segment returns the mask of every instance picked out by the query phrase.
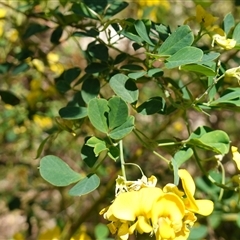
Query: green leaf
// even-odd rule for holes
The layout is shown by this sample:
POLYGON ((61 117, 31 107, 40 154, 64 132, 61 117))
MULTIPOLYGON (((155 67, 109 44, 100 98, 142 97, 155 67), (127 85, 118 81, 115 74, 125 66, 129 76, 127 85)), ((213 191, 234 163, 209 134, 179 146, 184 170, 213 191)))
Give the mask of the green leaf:
POLYGON ((178 170, 184 162, 185 162, 190 159, 193 154, 193 150, 190 148, 184 148, 175 153, 171 162, 173 167, 174 173, 174 184, 177 185, 178 185, 179 181, 178 170))
POLYGON ((100 139, 95 137, 91 137, 91 138, 87 140, 86 145, 94 148, 95 157, 96 156, 97 156, 103 151, 108 150, 107 146, 106 145, 105 141, 104 141, 100 139))
POLYGON ((185 65, 181 66, 181 70, 193 72, 199 73, 207 76, 214 76, 216 75, 215 70, 206 66, 197 64, 188 64, 190 65, 185 65))
POLYGON ((129 72, 128 77, 133 79, 136 80, 142 77, 146 74, 146 71, 142 71, 134 73, 130 73, 129 72))
POLYGON ((183 65, 199 62, 203 56, 203 53, 201 49, 194 47, 188 46, 181 49, 166 60, 169 61, 165 64, 166 68, 170 69, 173 68, 183 65))
POLYGON ((58 82, 57 80, 56 87, 56 88, 59 92, 63 94, 70 90, 71 88, 70 84, 67 82, 63 80, 59 80, 58 82))
POLYGON ((45 31, 50 28, 46 25, 42 25, 37 23, 31 23, 27 28, 24 34, 23 33, 23 38, 25 39, 30 37, 35 34, 38 33, 45 31))
POLYGON ((61 42, 59 41, 62 35, 63 31, 62 27, 60 26, 58 26, 52 33, 51 37, 50 39, 51 43, 55 44, 59 44, 61 42))
POLYGON ((94 229, 94 234, 96 239, 98 240, 103 239, 101 240, 106 240, 109 238, 107 238, 109 234, 109 230, 107 226, 105 224, 101 223, 99 223, 94 229))
POLYGON ((208 52, 210 53, 205 53, 202 58, 200 62, 198 63, 201 64, 206 65, 206 62, 214 61, 216 59, 220 56, 220 53, 214 52, 208 52))
POLYGON ((172 55, 183 48, 192 44, 194 40, 194 36, 189 26, 185 25, 184 25, 182 26, 181 26, 167 38, 158 50, 158 54, 164 56, 172 55))
POLYGON ((93 10, 90 8, 85 4, 81 2, 79 3, 73 3, 71 10, 76 14, 82 17, 90 18, 93 19, 97 20, 100 19, 99 15, 93 10))
POLYGON ((233 34, 233 38, 236 42, 236 44, 240 44, 240 23, 238 23, 234 29, 233 34))
POLYGON ((89 46, 87 50, 90 55, 94 58, 107 62, 108 60, 109 55, 108 52, 108 47, 107 49, 106 45, 102 44, 89 44, 89 46))
POLYGON ((109 129, 112 129, 119 126, 124 123, 127 119, 128 115, 128 107, 126 103, 119 97, 113 97, 108 101, 108 105, 110 109, 109 116, 108 114, 109 125, 109 129))
POLYGON ((110 86, 116 94, 120 97, 125 101, 131 103, 135 103, 138 99, 138 89, 135 83, 126 76, 127 75, 121 74, 116 74, 111 78, 109 82, 110 86))
POLYGON ((46 143, 52 136, 53 135, 50 135, 42 141, 37 150, 37 153, 35 159, 39 158, 43 150, 46 143))
POLYGON ((220 154, 227 154, 229 151, 230 145, 230 141, 229 137, 224 131, 220 130, 216 130, 212 131, 208 128, 202 127, 200 127, 192 133, 187 141, 187 144, 196 146, 204 149, 209 150, 216 152, 220 154))
POLYGON ((149 69, 147 74, 148 74, 149 77, 158 77, 163 76, 163 72, 164 73, 162 69, 158 68, 152 68, 154 69, 149 69))
POLYGON ((111 146, 109 147, 108 156, 115 161, 119 158, 120 152, 118 147, 116 146, 111 146))
POLYGON ((111 17, 120 12, 128 6, 128 3, 121 0, 119 1, 112 1, 107 9, 106 14, 105 12, 105 16, 110 17, 111 17))
POLYGON ((100 181, 99 177, 95 174, 89 174, 89 175, 80 181, 73 187, 69 190, 69 195, 74 196, 81 196, 89 193, 93 191, 99 186, 100 182, 100 181))
POLYGON ((40 168, 40 175, 47 181, 53 185, 58 186, 67 186, 80 180, 81 179, 81 175, 70 168, 68 164, 67 164, 59 158, 53 155, 47 155, 40 160, 40 165, 39 170, 40 168))
POLYGON ((191 229, 190 234, 188 240, 199 240, 203 239, 207 236, 208 232, 208 227, 203 225, 195 225, 197 226, 193 226, 191 229))
POLYGON ((109 112, 108 104, 107 100, 94 98, 95 99, 90 100, 88 106, 88 114, 90 121, 95 128, 104 133, 107 133, 108 131, 108 127, 106 114, 109 112))
POLYGON ((210 104, 210 106, 217 106, 223 104, 231 104, 240 107, 240 88, 229 88, 225 90, 219 98, 214 101, 213 100, 210 104))
POLYGON ((27 71, 29 69, 29 65, 27 63, 23 62, 23 63, 18 64, 20 65, 14 66, 14 67, 12 71, 12 74, 15 75, 16 75, 23 72, 27 71))
MULTIPOLYGON (((94 148, 86 145, 86 143, 83 146, 81 150, 81 156, 82 160, 86 163, 88 167, 92 168, 95 164, 98 158, 98 156, 96 156, 94 152, 94 148)), ((88 136, 85 140, 85 143, 90 138, 88 136)))
POLYGON ((60 114, 61 118, 71 120, 79 119, 83 118, 87 116, 87 108, 85 107, 78 107, 72 106, 69 106, 62 108, 59 110, 59 116, 60 114))
POLYGON ((128 116, 128 117, 125 123, 124 123, 118 127, 113 129, 109 134, 109 136, 113 139, 117 140, 121 139, 127 135, 133 130, 134 126, 134 117, 132 116, 128 116))
POLYGON ((81 94, 84 101, 84 102, 88 104, 90 100, 98 96, 100 89, 100 83, 98 79, 91 77, 86 79, 85 80, 82 85, 82 87, 81 94))
POLYGON ((136 31, 138 34, 142 39, 143 40, 149 44, 149 45, 154 46, 154 45, 149 37, 149 34, 145 25, 143 21, 139 20, 137 20, 134 24, 134 26, 136 30, 136 31))
POLYGON ((124 59, 125 61, 128 56, 126 53, 121 53, 117 55, 114 61, 114 64, 118 64, 124 61, 124 59))
POLYGON ((20 103, 20 99, 13 94, 12 92, 3 90, 0 90, 0 94, 1 100, 7 104, 9 104, 13 106, 18 105, 20 103))
POLYGON ((109 67, 106 63, 102 63, 94 62, 90 64, 85 68, 86 73, 90 73, 90 74, 102 72, 110 68, 109 67))
POLYGON ((163 98, 159 97, 152 97, 143 103, 137 108, 137 112, 142 114, 145 115, 151 115, 157 113, 164 113, 165 111, 165 102, 163 98))
POLYGON ((89 30, 85 29, 85 32, 81 31, 74 32, 72 35, 72 36, 77 37, 97 37, 99 35, 99 31, 95 28, 90 28, 89 30))
POLYGON ((81 69, 78 67, 75 67, 68 69, 64 71, 63 76, 64 80, 68 82, 68 83, 72 83, 80 74, 81 73, 81 69))
POLYGON ((139 71, 143 70, 143 67, 139 65, 133 64, 128 64, 121 66, 122 71, 123 70, 132 71, 139 71))
POLYGON ((234 27, 235 23, 235 21, 233 15, 230 13, 228 13, 224 18, 223 23, 223 27, 224 31, 226 34, 227 35, 229 34, 230 30, 234 27))

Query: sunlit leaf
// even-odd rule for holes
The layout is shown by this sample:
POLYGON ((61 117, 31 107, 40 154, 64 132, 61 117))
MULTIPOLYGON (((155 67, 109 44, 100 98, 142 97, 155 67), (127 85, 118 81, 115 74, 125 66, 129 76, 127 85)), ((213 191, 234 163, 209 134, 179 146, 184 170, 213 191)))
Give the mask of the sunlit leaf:
POLYGON ((119 97, 113 97, 108 101, 108 105, 110 109, 109 116, 108 114, 109 124, 109 128, 112 129, 119 126, 124 123, 127 119, 128 115, 128 107, 126 103, 119 97))
POLYGON ((117 139, 115 140, 121 139, 127 135, 133 130, 134 126, 134 120, 135 120, 133 116, 129 116, 127 120, 123 124, 118 127, 114 128, 109 134, 109 136, 113 139, 117 139))
POLYGON ((69 190, 69 195, 74 196, 81 196, 89 193, 93 191, 99 186, 100 182, 100 181, 99 177, 95 174, 91 174, 89 175, 80 181, 73 187, 69 190))
POLYGON ((136 31, 141 38, 147 43, 153 46, 154 46, 154 45, 149 37, 149 34, 145 25, 143 21, 139 20, 137 20, 134 24, 136 31))
POLYGON ((59 158, 53 155, 47 155, 40 160, 40 165, 39 169, 40 171, 40 175, 47 181, 53 185, 58 186, 67 186, 78 181, 82 178, 80 174, 72 170, 67 163, 66 163, 59 158))
POLYGON ((203 55, 203 53, 201 49, 194 47, 188 46, 181 49, 167 59, 167 64, 166 62, 165 66, 170 69, 173 68, 183 65, 194 63, 196 63, 202 59, 203 55))
POLYGON ((135 83, 126 76, 127 75, 121 74, 116 74, 111 78, 109 83, 114 92, 125 101, 131 103, 133 103, 137 101, 138 99, 138 89, 135 83))
POLYGON ((107 100, 94 98, 95 99, 90 100, 88 106, 88 115, 91 122, 94 127, 100 131, 106 133, 108 132, 108 127, 106 113, 110 112, 109 111, 108 103, 107 100))
POLYGON ((164 42, 158 50, 158 54, 163 56, 172 55, 181 49, 187 46, 189 46, 193 43, 194 39, 193 33, 188 25, 183 25, 176 29, 176 31, 171 34, 164 42))

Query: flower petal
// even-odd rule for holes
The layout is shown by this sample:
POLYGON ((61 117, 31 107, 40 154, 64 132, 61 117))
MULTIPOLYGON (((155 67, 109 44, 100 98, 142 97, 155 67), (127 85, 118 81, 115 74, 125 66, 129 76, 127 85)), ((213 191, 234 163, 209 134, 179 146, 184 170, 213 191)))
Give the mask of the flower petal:
POLYGON ((179 169, 178 172, 178 174, 182 181, 183 188, 186 194, 188 195, 188 194, 193 196, 195 192, 195 184, 193 180, 193 179, 188 171, 184 169, 179 169))
POLYGON ((173 193, 165 193, 167 194, 163 194, 154 204, 152 208, 152 223, 155 228, 158 224, 158 221, 159 217, 165 217, 169 219, 173 222, 177 224, 178 222, 182 222, 185 212, 185 207, 183 201, 178 196, 173 193))
POLYGON ((196 204, 197 204, 199 210, 196 213, 200 214, 204 216, 207 216, 211 214, 214 208, 214 204, 213 203, 211 200, 207 200, 203 199, 205 200, 196 200, 196 204))

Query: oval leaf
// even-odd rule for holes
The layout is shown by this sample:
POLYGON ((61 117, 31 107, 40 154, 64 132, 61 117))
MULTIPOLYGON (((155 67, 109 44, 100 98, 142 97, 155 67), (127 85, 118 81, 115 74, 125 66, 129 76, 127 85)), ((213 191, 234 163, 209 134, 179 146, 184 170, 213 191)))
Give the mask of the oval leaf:
POLYGON ((129 116, 126 122, 124 123, 120 126, 112 130, 109 134, 109 136, 113 139, 117 139, 115 140, 121 139, 127 135, 133 130, 134 126, 134 118, 133 116, 129 116))
POLYGON ((90 121, 95 128, 102 132, 107 133, 108 131, 108 127, 106 114, 109 112, 108 104, 107 100, 94 98, 89 102, 88 109, 88 114, 90 121))
POLYGON ((109 116, 108 114, 109 122, 109 128, 112 129, 119 126, 125 122, 128 116, 128 107, 126 103, 119 97, 113 97, 108 101, 108 105, 110 109, 109 116))
POLYGON ((159 49, 158 53, 161 55, 165 56, 167 55, 171 55, 175 53, 181 49, 192 44, 194 40, 194 37, 192 32, 189 26, 185 25, 184 25, 182 26, 181 26, 166 39, 159 49))
POLYGON ((138 99, 138 89, 135 83, 126 76, 127 75, 121 74, 115 74, 110 80, 110 85, 114 92, 125 101, 131 103, 133 103, 137 101, 138 99))
POLYGON ((59 115, 62 117, 60 118, 72 120, 76 119, 80 119, 83 118, 87 116, 87 108, 85 107, 80 107, 69 106, 62 108, 59 110, 59 115))
POLYGON ((81 179, 81 175, 70 168, 68 164, 67 164, 59 158, 53 155, 49 155, 44 157, 40 160, 40 174, 45 180, 53 185, 58 186, 67 186, 80 180, 81 179))
POLYGON ((196 62, 200 61, 203 56, 203 52, 201 49, 194 47, 189 46, 183 48, 167 59, 168 62, 164 65, 169 69, 174 68, 179 66, 194 63, 198 63, 196 62))
POLYGON ((90 100, 98 96, 100 89, 100 83, 98 79, 94 78, 88 78, 83 82, 81 94, 84 101, 88 104, 90 100))
POLYGON ((69 195, 75 196, 79 196, 87 194, 93 191, 99 186, 100 182, 100 181, 99 177, 95 174, 90 174, 79 182, 73 187, 69 190, 69 195))

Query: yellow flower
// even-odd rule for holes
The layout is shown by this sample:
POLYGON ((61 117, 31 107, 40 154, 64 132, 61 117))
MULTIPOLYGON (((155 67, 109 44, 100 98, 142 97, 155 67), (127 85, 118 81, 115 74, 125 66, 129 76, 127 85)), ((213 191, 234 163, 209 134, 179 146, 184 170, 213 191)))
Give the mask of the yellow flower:
POLYGON ((186 195, 186 197, 184 200, 186 208, 191 211, 202 215, 206 216, 211 214, 213 210, 213 202, 209 200, 195 200, 194 198, 195 188, 195 184, 191 176, 186 170, 182 169, 181 168, 178 172, 179 176, 181 179, 183 188, 186 195))
POLYGON ((214 22, 219 18, 215 17, 206 11, 205 10, 201 5, 197 5, 196 10, 196 21, 201 24, 206 28, 213 25, 214 23, 214 22))
POLYGON ((7 32, 6 33, 6 38, 11 42, 16 42, 18 38, 18 34, 19 35, 17 30, 15 29, 11 29, 7 32))
MULTIPOLYGON (((147 183, 152 182, 149 180, 153 179, 153 184, 139 185, 139 181, 132 181, 137 184, 138 188, 129 188, 125 185, 126 189, 123 190, 127 191, 119 193, 111 205, 100 212, 103 217, 111 222, 108 226, 112 234, 116 234, 120 240, 127 240, 135 231, 141 234, 144 233, 155 234, 157 240, 185 240, 189 237, 190 229, 194 224, 197 219, 194 213, 198 213, 207 216, 213 211, 213 202, 209 200, 195 200, 193 196, 195 192, 195 184, 189 173, 185 170, 179 170, 179 175, 182 181, 182 184, 184 191, 180 191, 176 185, 172 184, 168 184, 162 189, 155 187, 155 181, 154 176, 148 179, 147 183)), ((127 182, 122 181, 122 178, 118 178, 117 183, 127 182)))
POLYGON ((236 43, 237 42, 233 39, 230 39, 226 37, 226 35, 214 34, 213 37, 212 46, 214 46, 214 42, 215 43, 221 47, 227 50, 229 50, 235 47, 236 43))
POLYGON ((240 153, 238 152, 238 148, 234 146, 232 146, 231 149, 233 157, 233 159, 235 162, 237 166, 238 170, 240 170, 240 153))
POLYGON ((7 13, 7 10, 3 8, 0 8, 0 19, 2 18, 6 18, 5 17, 7 13))
POLYGON ((33 121, 42 129, 49 129, 53 127, 53 120, 49 117, 39 115, 35 114, 33 117, 33 121))
POLYGON ((185 21, 185 23, 191 20, 193 20, 197 22, 205 28, 207 29, 211 28, 214 23, 219 18, 215 17, 206 11, 201 5, 197 5, 196 8, 196 16, 193 16, 189 18, 185 21))
POLYGON ((234 77, 238 79, 239 82, 240 80, 240 66, 238 67, 232 68, 227 70, 224 75, 227 77, 234 77))
POLYGON ((33 59, 32 62, 33 66, 40 72, 44 72, 45 66, 44 68, 44 63, 39 59, 33 59))
POLYGON ((116 184, 115 195, 117 195, 123 192, 132 191, 137 191, 144 187, 155 187, 157 182, 157 180, 155 176, 151 176, 150 178, 147 178, 144 174, 141 179, 139 179, 136 181, 128 181, 123 178, 125 177, 119 176, 116 180, 116 184))
POLYGON ((118 237, 123 240, 128 239, 129 234, 132 234, 135 230, 141 233, 145 232, 146 233, 150 233, 153 229, 151 225, 150 226, 151 211, 153 204, 163 193, 161 189, 153 187, 151 188, 142 188, 138 191, 125 192, 118 195, 110 207, 101 211, 100 214, 103 214, 104 218, 112 222, 109 228, 112 233, 117 233, 118 237))

